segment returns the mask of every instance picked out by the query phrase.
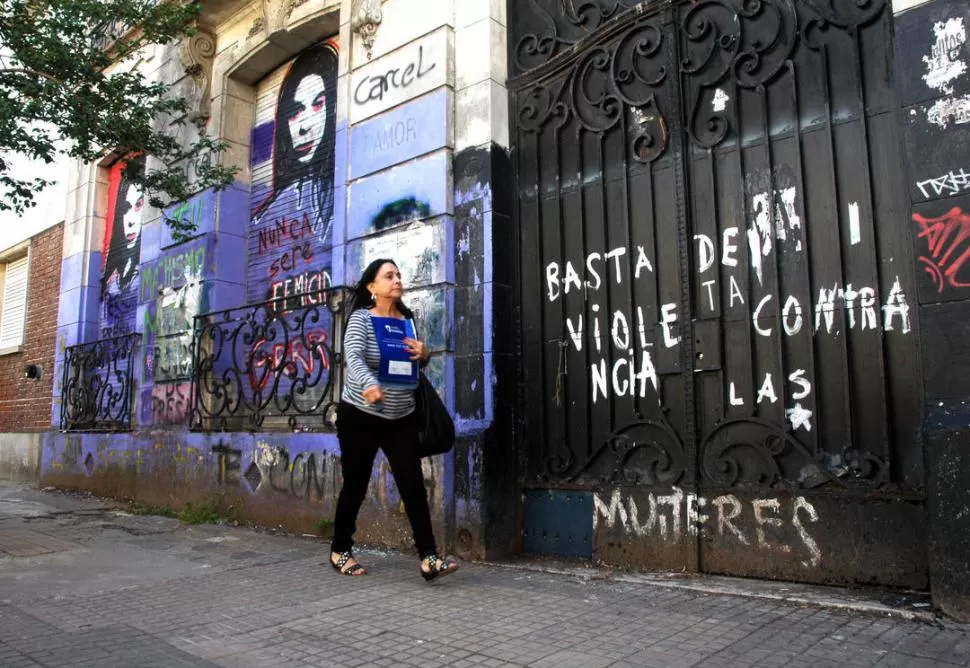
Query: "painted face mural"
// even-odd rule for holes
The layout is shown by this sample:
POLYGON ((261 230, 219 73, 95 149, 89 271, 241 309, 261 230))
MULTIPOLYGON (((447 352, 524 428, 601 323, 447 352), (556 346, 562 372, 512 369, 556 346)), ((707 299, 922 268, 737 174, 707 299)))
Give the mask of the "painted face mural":
POLYGON ((123 218, 123 230, 125 237, 126 245, 126 249, 130 251, 135 249, 139 245, 142 225, 142 211, 144 202, 144 198, 141 192, 133 185, 127 185, 123 203, 120 203, 124 210, 123 218))
POLYGON ((290 63, 268 77, 257 88, 257 112, 252 139, 253 201, 249 246, 248 301, 276 300, 280 310, 288 311, 319 302, 330 283, 334 190, 336 119, 336 85, 338 66, 338 48, 336 40, 329 40, 306 50, 290 63))
POLYGON ((129 162, 120 162, 113 166, 109 174, 109 195, 106 230, 103 248, 103 268, 101 282, 101 299, 100 326, 102 338, 124 335, 134 331, 138 291, 141 235, 145 200, 140 190, 127 176, 129 170, 140 169, 142 160, 137 158, 129 162))
POLYGON ((312 161, 319 147, 325 132, 327 108, 326 92, 322 77, 314 74, 302 78, 298 85, 291 103, 287 111, 290 140, 293 144, 299 161, 304 164, 312 161))

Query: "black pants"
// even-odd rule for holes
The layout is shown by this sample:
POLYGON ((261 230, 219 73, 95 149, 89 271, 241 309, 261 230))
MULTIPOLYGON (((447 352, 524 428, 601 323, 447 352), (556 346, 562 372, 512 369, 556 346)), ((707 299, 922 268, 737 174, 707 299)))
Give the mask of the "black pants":
POLYGON ((383 451, 388 461, 412 528, 414 542, 420 557, 424 558, 437 552, 420 459, 416 452, 417 440, 417 424, 414 414, 393 421, 369 414, 344 401, 338 407, 338 437, 340 444, 343 484, 337 503, 334 524, 334 536, 331 548, 334 552, 345 552, 352 548, 358 512, 365 498, 378 448, 383 451))

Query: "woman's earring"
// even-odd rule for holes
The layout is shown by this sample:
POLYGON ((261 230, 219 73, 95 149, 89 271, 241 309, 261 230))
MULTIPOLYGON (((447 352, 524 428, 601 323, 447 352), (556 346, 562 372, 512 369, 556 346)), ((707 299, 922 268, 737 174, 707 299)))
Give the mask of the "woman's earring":
POLYGON ((371 300, 372 302, 376 302, 376 295, 375 293, 371 293, 371 300))

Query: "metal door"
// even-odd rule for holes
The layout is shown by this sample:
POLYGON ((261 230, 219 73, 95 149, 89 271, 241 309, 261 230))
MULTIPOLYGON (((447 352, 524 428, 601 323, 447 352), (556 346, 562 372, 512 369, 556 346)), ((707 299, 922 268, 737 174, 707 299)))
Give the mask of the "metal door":
POLYGON ((914 281, 891 80, 891 7, 885 1, 727 0, 636 2, 629 0, 530 0, 509 3, 513 149, 518 194, 519 272, 521 327, 520 478, 525 498, 525 548, 550 545, 536 536, 568 503, 591 510, 591 536, 570 536, 589 548, 557 550, 644 568, 673 568, 814 581, 864 581, 925 586, 922 516, 919 382, 914 281))

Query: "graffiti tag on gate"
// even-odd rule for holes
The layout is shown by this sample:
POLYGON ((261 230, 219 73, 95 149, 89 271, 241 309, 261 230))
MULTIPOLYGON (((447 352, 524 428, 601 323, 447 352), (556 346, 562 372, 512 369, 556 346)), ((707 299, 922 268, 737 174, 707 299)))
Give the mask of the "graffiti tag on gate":
POLYGON ((937 218, 928 218, 918 214, 913 214, 913 220, 919 227, 918 238, 926 242, 926 253, 920 255, 918 260, 937 288, 937 292, 941 294, 948 288, 959 288, 970 287, 970 277, 962 274, 963 265, 970 257, 970 216, 958 207, 954 207, 947 213, 937 218))

